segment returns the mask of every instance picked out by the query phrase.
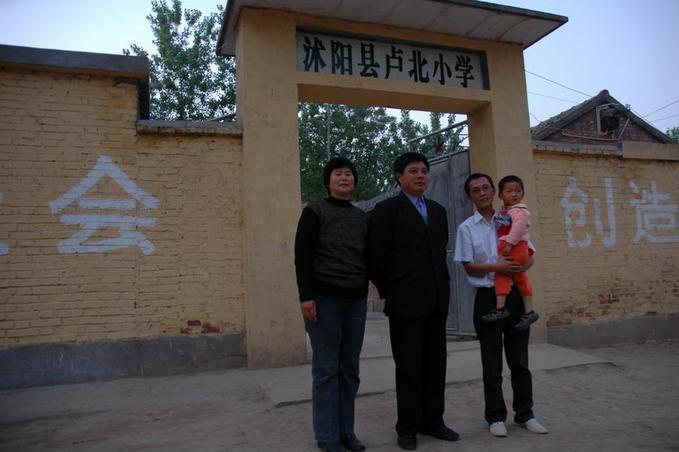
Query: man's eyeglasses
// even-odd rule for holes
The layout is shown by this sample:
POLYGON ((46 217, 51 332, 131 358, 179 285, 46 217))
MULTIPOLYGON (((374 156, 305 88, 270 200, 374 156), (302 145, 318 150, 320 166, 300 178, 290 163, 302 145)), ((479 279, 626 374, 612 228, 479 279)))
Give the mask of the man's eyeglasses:
POLYGON ((489 185, 483 185, 485 186, 477 187, 476 187, 470 190, 471 194, 477 195, 482 193, 485 192, 490 192, 494 189, 489 185))

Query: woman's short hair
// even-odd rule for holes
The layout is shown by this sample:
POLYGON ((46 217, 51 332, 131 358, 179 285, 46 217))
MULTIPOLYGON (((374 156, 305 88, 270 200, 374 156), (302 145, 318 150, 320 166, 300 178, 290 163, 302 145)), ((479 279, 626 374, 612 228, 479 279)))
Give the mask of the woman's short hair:
POLYGON ((324 186, 330 195, 329 187, 331 171, 342 168, 349 168, 352 173, 354 178, 354 183, 356 187, 358 181, 358 177, 355 165, 349 159, 342 157, 336 157, 331 159, 326 163, 324 167, 323 174, 324 186))

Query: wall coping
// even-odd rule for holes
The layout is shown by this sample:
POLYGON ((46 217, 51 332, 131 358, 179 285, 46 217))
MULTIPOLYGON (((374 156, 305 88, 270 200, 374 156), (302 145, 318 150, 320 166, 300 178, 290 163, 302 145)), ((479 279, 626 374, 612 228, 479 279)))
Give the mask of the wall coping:
POLYGON ((144 135, 201 135, 234 136, 241 137, 243 133, 242 128, 239 123, 231 122, 199 121, 175 121, 153 120, 137 120, 137 133, 144 135))
POLYGON ((149 70, 149 61, 144 57, 59 50, 16 46, 0 45, 0 65, 4 66, 25 67, 44 70, 86 74, 94 74, 148 80, 149 70))
POLYGON ((625 141, 621 142, 617 145, 604 145, 576 144, 550 141, 532 140, 533 150, 535 152, 557 153, 583 155, 606 156, 619 157, 625 159, 679 161, 679 143, 661 143, 634 141, 625 141))
POLYGON ((576 144, 550 141, 536 140, 532 140, 533 150, 541 152, 587 155, 608 156, 622 157, 623 155, 622 149, 614 145, 604 145, 576 144))
POLYGON ((628 159, 649 159, 671 161, 679 161, 679 143, 673 143, 669 144, 665 143, 635 142, 631 141, 622 141, 622 148, 623 158, 628 159))
POLYGON ((139 118, 149 118, 149 61, 144 57, 96 53, 59 50, 5 45, 0 45, 0 67, 15 68, 45 72, 57 72, 71 74, 94 75, 135 80, 138 88, 139 118))

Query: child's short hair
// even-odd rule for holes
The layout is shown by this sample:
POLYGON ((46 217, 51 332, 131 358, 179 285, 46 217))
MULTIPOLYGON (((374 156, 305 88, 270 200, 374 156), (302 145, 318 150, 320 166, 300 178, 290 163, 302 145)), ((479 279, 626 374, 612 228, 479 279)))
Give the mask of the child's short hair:
POLYGON ((500 194, 502 192, 505 185, 506 184, 512 182, 517 182, 520 186, 523 192, 524 190, 525 192, 523 181, 517 176, 513 175, 509 175, 504 177, 500 180, 498 184, 500 194))

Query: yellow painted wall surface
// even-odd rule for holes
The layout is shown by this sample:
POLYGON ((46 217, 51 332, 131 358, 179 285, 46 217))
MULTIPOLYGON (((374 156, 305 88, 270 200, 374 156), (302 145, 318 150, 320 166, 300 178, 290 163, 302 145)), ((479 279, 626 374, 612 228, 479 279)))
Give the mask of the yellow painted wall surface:
POLYGON ((138 95, 136 85, 96 76, 84 76, 2 69, 0 73, 0 235, 0 285, 0 348, 32 344, 180 335, 188 320, 198 320, 229 334, 244 332, 242 269, 241 141, 239 136, 164 135, 138 134, 136 127, 138 95), (133 228, 133 243, 120 245, 121 228, 92 226, 93 217, 89 217, 90 238, 68 242, 69 238, 86 228, 81 223, 63 224, 71 215, 97 215, 101 225, 102 215, 142 219, 156 224, 133 228), (124 211, 114 205, 98 209, 88 207, 87 198, 133 200, 130 190, 140 196, 132 210, 124 211), (106 238, 114 240, 112 249, 98 253, 90 244, 106 238), (90 188, 87 177, 102 168, 102 176, 90 188), (88 187, 83 193, 71 192, 78 187, 88 187))
POLYGON ((679 202, 679 158, 670 161, 627 159, 614 156, 582 155, 538 151, 535 158, 538 199, 540 210, 539 222, 542 226, 544 240, 538 251, 539 260, 543 261, 547 326, 554 326, 656 315, 678 314, 679 310, 679 216, 677 209, 679 202))

